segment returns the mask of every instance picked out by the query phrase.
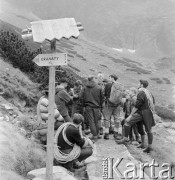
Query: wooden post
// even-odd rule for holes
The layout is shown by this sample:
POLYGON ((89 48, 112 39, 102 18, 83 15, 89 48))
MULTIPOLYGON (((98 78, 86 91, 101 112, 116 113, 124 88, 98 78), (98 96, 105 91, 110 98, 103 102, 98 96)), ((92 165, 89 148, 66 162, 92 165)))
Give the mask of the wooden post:
MULTIPOLYGON (((54 134, 54 113, 55 95, 55 66, 50 66, 49 69, 49 114, 48 121, 47 138, 47 151, 46 168, 46 180, 53 180, 53 152, 54 134)), ((55 38, 52 42, 51 40, 51 52, 54 53, 56 49, 56 40, 55 38)))

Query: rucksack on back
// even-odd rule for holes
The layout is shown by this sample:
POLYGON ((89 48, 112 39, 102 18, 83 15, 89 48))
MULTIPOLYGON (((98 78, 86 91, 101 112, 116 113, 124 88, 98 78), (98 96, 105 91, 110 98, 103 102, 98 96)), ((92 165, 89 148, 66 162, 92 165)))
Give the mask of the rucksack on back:
POLYGON ((111 88, 111 91, 109 101, 114 104, 116 105, 121 103, 122 101, 123 92, 123 88, 122 84, 121 84, 117 82, 113 83, 113 84, 111 88))

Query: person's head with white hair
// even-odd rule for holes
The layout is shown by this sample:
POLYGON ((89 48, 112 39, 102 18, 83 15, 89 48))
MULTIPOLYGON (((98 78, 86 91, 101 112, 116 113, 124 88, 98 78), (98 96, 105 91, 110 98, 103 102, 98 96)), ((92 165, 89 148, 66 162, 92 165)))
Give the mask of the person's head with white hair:
POLYGON ((104 76, 105 75, 101 72, 100 72, 97 74, 97 78, 99 83, 103 82, 104 76))
POLYGON ((137 95, 138 91, 138 89, 134 87, 131 87, 130 90, 130 95, 132 96, 137 95))

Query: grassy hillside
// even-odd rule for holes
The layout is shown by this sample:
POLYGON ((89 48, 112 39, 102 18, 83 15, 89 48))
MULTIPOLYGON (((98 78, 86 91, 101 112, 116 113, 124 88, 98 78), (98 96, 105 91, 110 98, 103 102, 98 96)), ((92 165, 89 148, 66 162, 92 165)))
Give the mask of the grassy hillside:
POLYGON ((15 68, 11 65, 8 63, 4 62, 3 58, 0 58, 0 88, 3 89, 4 92, 3 97, 7 99, 10 102, 16 105, 19 109, 23 111, 24 109, 24 107, 31 106, 32 106, 37 103, 38 99, 41 94, 39 92, 39 84, 34 83, 23 73, 17 68, 15 68))
POLYGON ((46 154, 44 150, 37 144, 33 142, 28 140, 15 129, 14 126, 9 123, 5 122, 0 122, 0 170, 1 168, 0 175, 2 180, 11 180, 9 179, 18 180, 25 180, 28 172, 34 169, 45 167, 45 160, 46 154))
MULTIPOLYGON (((157 47, 157 42, 165 45, 160 47, 165 50, 170 48, 166 43, 167 38, 160 40, 165 35, 173 42, 173 33, 165 33, 172 31, 173 23, 169 26, 169 24, 174 14, 170 8, 174 7, 173 1, 168 0, 166 5, 165 0, 156 1, 140 1, 134 0, 132 5, 128 0, 121 1, 117 0, 104 1, 80 1, 76 0, 72 1, 65 0, 53 1, 51 3, 46 0, 27 1, 20 1, 9 0, 7 1, 1 0, 1 7, 0 11, 1 17, 5 22, 1 21, 0 25, 1 29, 11 29, 20 36, 21 28, 25 28, 26 25, 30 25, 30 21, 41 19, 68 17, 75 17, 77 21, 81 21, 86 30, 80 34, 79 39, 62 40, 57 43, 57 51, 68 52, 68 66, 63 68, 67 69, 67 72, 71 71, 78 76, 85 77, 91 74, 95 75, 99 72, 103 72, 107 78, 110 73, 117 73, 120 81, 127 87, 137 86, 139 79, 144 78, 150 82, 150 88, 155 96, 158 103, 164 106, 175 104, 175 100, 173 96, 175 95, 174 88, 175 81, 174 74, 175 71, 173 67, 174 61, 174 55, 169 55, 163 56, 159 59, 153 58, 150 48, 155 55, 157 51, 151 46, 147 49, 143 42, 139 49, 147 52, 152 58, 141 58, 136 55, 132 55, 126 51, 121 53, 99 43, 91 41, 87 38, 87 34, 92 32, 97 37, 91 36, 94 40, 98 39, 98 36, 102 37, 105 44, 106 38, 110 41, 110 35, 117 43, 121 42, 120 38, 123 38, 122 42, 124 43, 127 38, 126 45, 130 44, 132 25, 135 29, 135 21, 138 21, 136 30, 144 33, 139 35, 142 40, 150 40, 151 44, 157 47), (114 28, 117 33, 116 37, 113 32, 110 28, 114 28), (155 41, 158 32, 160 32, 159 38, 155 41), (101 33, 106 32, 105 39, 101 33), (47 7, 53 10, 51 11, 46 11, 47 7), (150 8, 150 14, 145 12, 150 8), (103 25, 106 23, 113 23, 106 26, 103 25), (140 20, 144 15, 145 21, 140 20), (117 28, 115 28, 115 23, 118 22, 117 28), (160 26, 162 22, 166 27, 160 26), (114 39, 120 34, 118 40, 114 39), (149 36, 155 37, 152 40, 149 36), (91 11, 91 16, 87 15, 91 11), (69 8, 69 12, 65 10, 69 8)), ((27 46, 33 50, 41 48, 43 53, 50 53, 50 48, 49 43, 37 44, 27 40, 27 46)), ((48 70, 47 73, 41 74, 42 78, 48 80, 48 70)), ((65 75, 57 72, 56 76, 57 80, 61 76, 65 75)), ((35 77, 35 72, 31 74, 35 77)), ((129 46, 125 46, 126 48, 130 48, 129 46)))
POLYGON ((30 25, 30 21, 41 19, 51 19, 69 17, 75 17, 77 21, 81 21, 86 30, 84 34, 92 40, 116 48, 135 49, 137 54, 142 57, 155 58, 169 55, 174 53, 173 50, 175 46, 175 24, 174 22, 175 14, 174 10, 175 6, 175 2, 171 0, 108 0, 110 1, 102 0, 52 0, 52 4, 47 0, 37 0, 33 1, 29 0, 20 0, 16 1, 12 0, 1 0, 1 7, 0 15, 3 20, 21 28, 24 28, 30 25))
MULTIPOLYGON (((126 87, 137 86, 139 79, 143 78, 148 80, 150 83, 150 88, 155 96, 158 104, 165 105, 170 105, 175 103, 173 97, 174 96, 173 87, 175 82, 174 75, 174 70, 171 63, 174 63, 174 57, 172 56, 159 59, 153 61, 149 59, 144 59, 140 60, 137 56, 130 56, 128 53, 122 54, 108 47, 91 41, 80 35, 79 39, 73 39, 73 38, 69 40, 63 39, 57 43, 57 52, 63 51, 68 53, 68 66, 64 67, 68 72, 72 71, 75 77, 75 73, 77 76, 86 77, 90 74, 95 75, 99 72, 103 72, 107 78, 112 72, 118 74, 120 80, 126 87)), ((35 50, 40 47, 43 53, 50 53, 50 45, 46 40, 42 45, 34 43, 32 40, 26 42, 27 46, 31 49, 35 50)), ((20 35, 15 31, 19 31, 19 29, 10 24, 1 21, 1 27, 5 30, 9 30, 9 29, 21 39, 20 35)), ((48 72, 42 73, 41 76, 48 81, 48 72)), ((60 76, 64 76, 64 74, 57 72, 56 79, 59 79, 60 76)), ((37 77, 39 73, 35 72, 31 72, 33 77, 37 77)))

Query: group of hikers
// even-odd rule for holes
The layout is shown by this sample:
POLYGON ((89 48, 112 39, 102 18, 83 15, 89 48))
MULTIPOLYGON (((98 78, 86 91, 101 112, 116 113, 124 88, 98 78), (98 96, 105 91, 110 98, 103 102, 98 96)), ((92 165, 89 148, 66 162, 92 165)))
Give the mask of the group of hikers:
MULTIPOLYGON (((118 77, 114 74, 110 75, 107 80, 101 72, 96 76, 88 76, 86 84, 83 84, 81 80, 76 81, 73 88, 68 91, 67 89, 68 83, 67 79, 63 78, 61 79, 59 84, 55 88, 55 100, 54 111, 55 123, 54 154, 55 162, 71 170, 84 167, 85 165, 84 160, 93 154, 94 144, 103 137, 106 141, 110 139, 110 134, 113 134, 113 139, 119 144, 123 144, 127 145, 133 141, 138 141, 138 148, 142 148, 144 152, 149 153, 152 149, 152 143, 153 139, 152 128, 155 124, 154 117, 154 106, 155 102, 153 96, 147 88, 148 86, 148 81, 144 80, 139 80, 139 87, 132 87, 126 90, 123 85, 118 82, 118 77), (148 146, 145 148, 145 136, 146 132, 148 139, 148 146)), ((42 142, 46 144, 46 140, 48 116, 48 107, 49 103, 48 96, 48 91, 47 87, 44 91, 44 95, 39 100, 37 108, 37 115, 39 123, 37 134, 42 142)))

